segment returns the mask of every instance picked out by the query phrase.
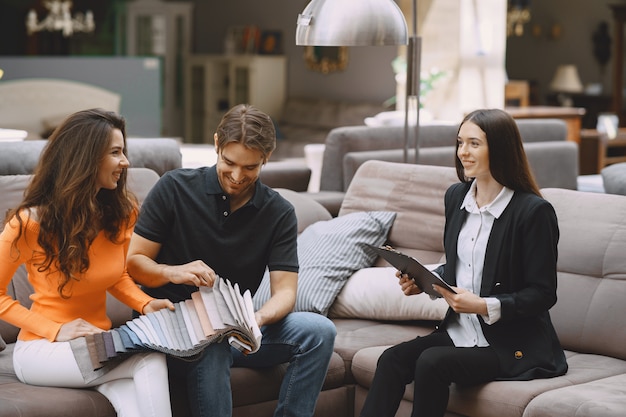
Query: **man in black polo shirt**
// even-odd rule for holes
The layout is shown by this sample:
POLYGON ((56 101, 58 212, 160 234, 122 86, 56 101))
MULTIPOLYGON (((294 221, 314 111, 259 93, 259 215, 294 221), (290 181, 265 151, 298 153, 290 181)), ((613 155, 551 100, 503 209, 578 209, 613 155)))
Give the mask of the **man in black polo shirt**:
POLYGON ((316 313, 292 313, 296 298, 298 264, 297 251, 297 222, 293 207, 275 191, 258 181, 261 166, 266 163, 276 145, 275 130, 270 117, 250 105, 237 105, 224 116, 214 137, 218 159, 215 166, 171 171, 162 177, 144 201, 128 253, 128 270, 136 281, 143 285, 147 293, 176 302, 189 298, 198 286, 211 286, 218 275, 254 293, 259 286, 266 268, 270 271, 271 298, 254 314, 263 335, 260 351, 245 357, 225 341, 208 346, 196 362, 167 358, 170 371, 174 376, 183 375, 193 416, 229 416, 233 413, 230 387, 230 366, 264 367, 290 362, 282 384, 275 416, 312 417, 332 353, 336 331, 331 321, 316 313))

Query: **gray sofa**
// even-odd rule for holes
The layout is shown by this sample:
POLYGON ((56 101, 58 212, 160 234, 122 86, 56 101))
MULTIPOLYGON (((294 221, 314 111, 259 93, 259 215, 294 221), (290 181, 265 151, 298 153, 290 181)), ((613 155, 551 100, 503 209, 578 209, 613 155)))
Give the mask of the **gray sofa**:
MULTIPOLYGON (((404 126, 347 126, 331 130, 326 139, 321 171, 319 192, 310 193, 311 197, 325 206, 333 215, 337 214, 342 198, 359 166, 369 160, 380 160, 392 162, 403 162, 404 154, 404 126)), ((567 140, 567 127, 561 119, 522 119, 517 122, 531 167, 540 187, 550 187, 572 189, 577 189, 578 165, 578 147, 576 143, 567 140)), ((458 129, 458 124, 437 122, 420 126, 419 135, 419 164, 454 167, 455 154, 454 148, 458 129)), ((408 162, 414 163, 414 144, 408 154, 408 162)))
MULTIPOLYGON (((473 387, 452 387, 449 408, 450 415, 490 417, 513 416, 536 417, 584 416, 605 417, 623 415, 626 407, 626 328, 621 324, 626 311, 626 255, 626 197, 551 188, 542 190, 543 194, 554 206, 558 217, 560 230, 558 273, 558 301, 551 311, 552 319, 568 360, 569 372, 562 377, 522 382, 500 381, 473 387)), ((448 185, 457 180, 451 168, 370 161, 363 164, 352 181, 343 202, 339 216, 361 210, 390 210, 399 212, 389 236, 389 244, 413 254, 427 263, 440 263, 442 255, 443 194, 448 185)), ((338 331, 336 350, 341 351, 348 339, 354 353, 351 357, 350 369, 355 381, 355 416, 360 410, 372 378, 378 356, 406 330, 409 324, 389 323, 380 319, 361 325, 350 323, 361 335, 370 334, 372 339, 358 347, 350 337, 357 331, 347 332, 342 322, 348 312, 355 316, 375 318, 380 314, 367 306, 377 305, 376 296, 360 300, 354 293, 344 294, 356 274, 351 277, 331 309, 338 331)), ((360 281, 358 286, 367 288, 381 278, 383 269, 369 268, 369 280, 360 281)), ((412 389, 407 389, 398 416, 410 416, 412 389)), ((429 326, 418 325, 411 330, 414 335, 428 331, 429 326)), ((401 300, 386 298, 389 305, 400 305, 401 300)))
MULTIPOLYGON (((182 167, 182 160, 179 143, 175 140, 170 138, 127 138, 128 156, 131 166, 137 168, 148 168, 154 171, 160 176, 170 170, 182 167)), ((47 140, 27 140, 25 141, 14 141, 0 142, 0 175, 19 175, 32 174, 42 150, 47 140)), ((260 177, 262 182, 274 188, 285 188, 297 191, 306 191, 311 177, 311 170, 303 164, 296 161, 271 161, 263 167, 260 177)))
MULTIPOLYGON (((553 417, 568 416, 621 417, 626 406, 626 331, 621 322, 626 313, 626 258, 622 255, 626 240, 626 197, 547 188, 544 195, 555 205, 561 232, 558 269, 559 300, 551 312, 558 335, 566 351, 570 368, 566 375, 553 379, 519 382, 494 382, 475 387, 453 387, 448 416, 498 416, 553 417)), ((330 307, 329 315, 337 327, 335 349, 316 411, 316 417, 352 417, 358 415, 369 386, 378 356, 388 346, 432 331, 445 312, 445 305, 422 296, 406 297, 399 291, 393 270, 379 260, 371 267, 365 267, 346 274, 343 288, 330 307)), ((396 218, 387 237, 388 243, 419 258, 425 263, 437 263, 442 260, 443 196, 446 189, 456 178, 453 168, 368 161, 358 171, 349 187, 336 220, 355 212, 379 210, 397 212, 396 218)), ((105 398, 95 391, 26 386, 18 382, 12 370, 11 351, 17 330, 0 321, 0 333, 10 345, 0 355, 0 416, 115 416, 114 411, 105 398)), ((285 366, 259 370, 236 368, 232 373, 234 416, 272 416, 285 366)), ((331 214, 305 195, 289 190, 279 191, 295 205, 300 232, 314 222, 331 220, 331 214)), ((27 178, 19 177, 0 177, 1 210, 24 188, 27 178)), ((24 274, 17 273, 8 291, 26 304, 31 290, 24 274)), ((116 326, 130 317, 130 311, 113 300, 107 308, 116 326)), ((411 392, 408 388, 397 417, 410 416, 411 392)), ((187 415, 181 409, 184 399, 174 391, 175 415, 187 415)), ((139 187, 146 191, 151 182, 136 182, 130 184, 137 193, 139 187)))
POLYGON ((363 125, 364 119, 386 110, 381 103, 361 101, 355 102, 340 100, 317 99, 294 97, 290 97, 286 102, 280 118, 277 123, 278 146, 272 159, 301 158, 305 156, 304 148, 307 144, 324 143, 327 135, 332 129, 343 126, 363 125))
MULTIPOLYGON (((176 140, 168 138, 127 138, 128 158, 131 166, 137 168, 148 168, 154 171, 161 177, 166 171, 182 167, 182 158, 179 145, 176 140)), ((39 140, 14 141, 0 142, 0 175, 21 175, 32 174, 41 153, 47 141, 39 138, 39 140)))

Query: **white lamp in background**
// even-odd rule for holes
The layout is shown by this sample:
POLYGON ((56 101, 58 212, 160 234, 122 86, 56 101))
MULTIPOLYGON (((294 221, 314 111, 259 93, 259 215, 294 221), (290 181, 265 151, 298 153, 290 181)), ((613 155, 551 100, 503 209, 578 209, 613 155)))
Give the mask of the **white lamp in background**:
POLYGON ((313 46, 376 46, 409 44, 407 51, 407 74, 405 112, 405 138, 404 161, 407 162, 409 141, 409 100, 416 100, 415 139, 415 161, 418 157, 419 104, 421 41, 417 36, 416 0, 413 0, 413 34, 409 39, 406 21, 400 9, 393 0, 312 0, 298 17, 296 33, 296 45, 313 46))
POLYGON ((580 79, 576 65, 567 64, 569 65, 560 65, 557 69, 554 77, 550 85, 550 89, 555 92, 558 93, 557 98, 559 102, 562 106, 569 107, 573 106, 573 98, 568 94, 583 92, 583 85, 580 79))

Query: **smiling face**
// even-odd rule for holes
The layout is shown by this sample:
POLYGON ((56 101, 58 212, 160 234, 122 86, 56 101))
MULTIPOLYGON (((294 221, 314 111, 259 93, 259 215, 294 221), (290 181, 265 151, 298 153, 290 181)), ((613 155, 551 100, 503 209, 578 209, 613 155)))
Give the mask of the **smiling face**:
POLYGON ((485 132, 473 122, 467 121, 460 126, 457 141, 457 155, 464 169, 465 176, 469 178, 491 178, 489 159, 489 152, 487 138, 485 132))
POLYGON ((217 172, 219 182, 223 190, 231 199, 231 204, 241 205, 250 199, 254 192, 254 186, 260 174, 261 168, 265 160, 263 153, 258 150, 249 148, 238 142, 230 142, 218 151, 217 172))
POLYGON ((104 156, 100 162, 98 168, 97 178, 96 182, 98 191, 102 188, 109 189, 113 189, 117 188, 117 184, 124 170, 129 167, 129 162, 123 152, 124 148, 124 138, 122 132, 118 129, 113 129, 111 135, 110 144, 104 156))

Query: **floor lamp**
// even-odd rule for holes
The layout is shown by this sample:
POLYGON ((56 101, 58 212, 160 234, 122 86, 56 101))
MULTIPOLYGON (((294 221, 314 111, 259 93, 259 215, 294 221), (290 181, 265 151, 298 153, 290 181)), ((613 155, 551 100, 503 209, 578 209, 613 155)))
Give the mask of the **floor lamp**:
POLYGON ((417 13, 416 0, 413 0, 412 14, 413 24, 413 34, 409 39, 406 21, 400 9, 393 0, 312 0, 298 16, 296 34, 296 45, 311 46, 366 46, 403 45, 408 43, 407 56, 404 138, 404 161, 408 162, 409 136, 410 138, 409 119, 410 103, 416 99, 415 144, 415 162, 418 154, 420 71, 421 39, 417 37, 417 13))

